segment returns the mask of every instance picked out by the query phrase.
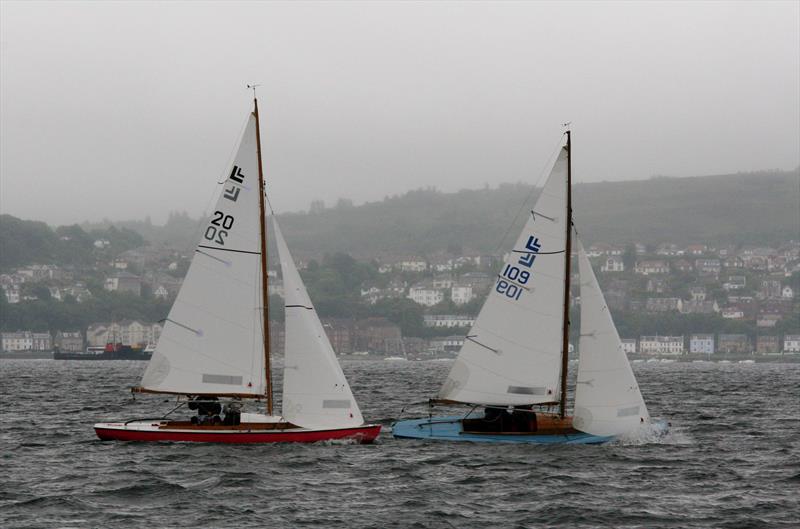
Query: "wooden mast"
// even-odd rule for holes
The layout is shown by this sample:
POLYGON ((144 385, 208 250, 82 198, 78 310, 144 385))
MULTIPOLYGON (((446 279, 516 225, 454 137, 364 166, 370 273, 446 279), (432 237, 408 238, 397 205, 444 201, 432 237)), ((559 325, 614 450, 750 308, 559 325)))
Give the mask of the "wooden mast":
POLYGON ((563 334, 562 355, 561 378, 560 412, 560 416, 563 420, 566 415, 567 378, 568 366, 569 338, 569 313, 571 262, 572 207, 571 180, 571 136, 570 129, 566 131, 567 139, 566 145, 567 155, 567 207, 565 259, 565 279, 564 294, 563 317, 563 334))
POLYGON ((258 166, 260 226, 261 260, 263 317, 263 327, 266 387, 267 405, 267 415, 273 415, 273 397, 270 360, 269 301, 268 295, 267 248, 267 235, 265 197, 266 188, 263 173, 259 116, 257 100, 255 96, 255 86, 253 86, 254 96, 254 115, 256 122, 256 133, 258 166))

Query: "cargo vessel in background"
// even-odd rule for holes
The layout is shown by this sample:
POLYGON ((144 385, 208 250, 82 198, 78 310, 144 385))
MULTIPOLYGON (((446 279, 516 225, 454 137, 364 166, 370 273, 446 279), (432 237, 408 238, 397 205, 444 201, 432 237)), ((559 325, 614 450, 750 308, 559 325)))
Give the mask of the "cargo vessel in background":
POLYGON ((154 350, 154 346, 148 344, 146 347, 125 345, 121 343, 109 343, 105 346, 88 346, 84 352, 68 351, 61 351, 56 347, 53 352, 53 360, 123 360, 146 361, 150 359, 154 350))

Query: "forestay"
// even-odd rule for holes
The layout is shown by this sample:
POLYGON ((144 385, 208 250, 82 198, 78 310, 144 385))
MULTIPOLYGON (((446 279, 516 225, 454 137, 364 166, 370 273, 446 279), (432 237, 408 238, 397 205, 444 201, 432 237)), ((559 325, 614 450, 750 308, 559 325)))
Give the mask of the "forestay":
POLYGON ((521 233, 500 272, 439 394, 442 399, 476 404, 495 405, 519 405, 557 401, 562 347, 564 279, 564 252, 566 244, 567 149, 563 148, 521 233))
POLYGON ((587 256, 579 242, 579 258, 581 309, 581 331, 579 343, 580 357, 578 371, 573 425, 579 430, 596 435, 618 435, 635 430, 641 423, 649 422, 649 415, 611 316, 587 256))
POLYGON ((164 324, 163 331, 142 380, 142 387, 147 390, 193 394, 222 394, 265 395, 265 384, 263 338, 263 315, 261 310, 259 196, 255 118, 251 115, 241 140, 234 163, 222 188, 213 213, 207 222, 180 291, 164 324))
POLYGON ((285 358, 282 417, 291 423, 306 428, 345 427, 363 425, 363 419, 361 413, 299 274, 274 216, 272 220, 281 264, 285 296, 285 358))

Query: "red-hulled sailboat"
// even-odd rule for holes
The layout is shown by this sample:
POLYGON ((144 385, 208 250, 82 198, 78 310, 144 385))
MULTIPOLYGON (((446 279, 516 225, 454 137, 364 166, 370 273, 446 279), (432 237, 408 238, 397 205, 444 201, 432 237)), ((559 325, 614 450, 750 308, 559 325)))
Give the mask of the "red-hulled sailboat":
POLYGON ((139 441, 179 441, 233 443, 310 442, 345 439, 363 443, 372 442, 380 432, 380 425, 366 424, 293 261, 275 218, 271 217, 280 259, 285 291, 286 330, 282 413, 274 415, 270 366, 270 339, 268 322, 267 227, 257 99, 240 141, 239 148, 179 293, 164 323, 164 329, 140 384, 133 392, 176 395, 179 407, 197 412, 187 420, 176 420, 166 417, 94 424, 97 435, 104 440, 139 441), (253 403, 263 403, 265 414, 244 411, 253 403))

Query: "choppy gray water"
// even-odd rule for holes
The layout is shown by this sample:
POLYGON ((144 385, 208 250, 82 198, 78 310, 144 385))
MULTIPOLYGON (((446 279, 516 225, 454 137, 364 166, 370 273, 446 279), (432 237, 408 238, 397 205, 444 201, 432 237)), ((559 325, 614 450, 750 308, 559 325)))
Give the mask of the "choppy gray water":
POLYGON ((448 527, 610 527, 767 528, 800 526, 797 495, 800 490, 800 365, 640 364, 633 366, 652 415, 670 418, 674 433, 659 443, 642 441, 599 446, 482 445, 393 440, 389 427, 405 403, 423 400, 434 394, 451 364, 446 362, 343 361, 343 367, 366 419, 386 425, 377 444, 369 446, 338 444, 252 446, 100 442, 90 428, 95 421, 145 417, 168 410, 171 404, 160 397, 141 397, 133 402, 125 388, 136 384, 146 364, 137 362, 0 361, 0 385, 2 458, 0 462, 0 528, 102 527, 269 527, 273 528, 448 527))

